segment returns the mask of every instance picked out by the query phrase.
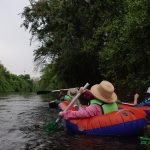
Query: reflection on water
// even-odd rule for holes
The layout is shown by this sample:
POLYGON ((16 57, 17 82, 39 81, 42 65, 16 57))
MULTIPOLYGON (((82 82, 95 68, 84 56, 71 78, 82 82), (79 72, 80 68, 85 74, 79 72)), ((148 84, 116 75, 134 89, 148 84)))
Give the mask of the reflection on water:
MULTIPOLYGON (((49 111, 48 108, 48 103, 44 101, 48 97, 43 97, 36 95, 30 94, 24 95, 26 94, 18 95, 13 94, 9 95, 4 95, 0 96, 0 150, 121 150, 119 149, 126 150, 146 150, 150 149, 150 145, 141 145, 138 137, 129 137, 123 138, 115 137, 94 137, 77 135, 73 136, 67 134, 63 129, 59 129, 53 133, 49 134, 44 133, 41 128, 43 123, 47 121, 55 120, 57 117, 57 110, 53 109, 49 111)), ((150 137, 150 131, 147 129, 144 136, 146 137, 150 137)))

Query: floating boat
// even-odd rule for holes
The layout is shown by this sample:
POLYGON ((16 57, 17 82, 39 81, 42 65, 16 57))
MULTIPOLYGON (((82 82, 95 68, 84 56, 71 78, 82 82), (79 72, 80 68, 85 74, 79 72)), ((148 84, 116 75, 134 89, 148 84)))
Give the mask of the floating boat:
POLYGON ((143 110, 147 115, 147 117, 150 117, 150 106, 134 106, 133 104, 129 103, 122 103, 118 104, 119 109, 127 108, 128 109, 134 108, 138 108, 138 110, 143 110))
MULTIPOLYGON (((93 135, 108 136, 125 136, 138 135, 142 133, 146 124, 146 119, 145 121, 146 115, 147 114, 143 111, 136 108, 132 108, 128 109, 129 108, 125 108, 123 109, 106 114, 92 117, 88 118, 79 118, 75 119, 65 120, 65 125, 68 132, 68 133, 75 134, 93 135)), ((61 102, 59 105, 60 109, 63 110, 66 108, 69 103, 68 101, 66 102, 61 102)), ((75 111, 75 108, 71 106, 69 110, 71 110, 75 111)))

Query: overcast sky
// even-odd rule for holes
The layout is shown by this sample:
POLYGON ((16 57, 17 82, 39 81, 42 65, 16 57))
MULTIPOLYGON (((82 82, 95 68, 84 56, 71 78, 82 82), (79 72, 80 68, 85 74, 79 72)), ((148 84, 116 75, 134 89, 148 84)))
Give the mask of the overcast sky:
POLYGON ((34 71, 34 66, 33 59, 34 59, 33 55, 33 51, 36 47, 35 44, 31 46, 30 45, 30 40, 31 36, 28 31, 25 31, 25 29, 20 27, 20 26, 23 21, 23 20, 19 14, 20 13, 22 12, 24 7, 28 5, 29 5, 29 0, 0 0, 0 61, 8 71, 12 72, 11 73, 19 75, 20 74, 29 74, 33 77, 34 76, 39 76, 39 73, 34 71))

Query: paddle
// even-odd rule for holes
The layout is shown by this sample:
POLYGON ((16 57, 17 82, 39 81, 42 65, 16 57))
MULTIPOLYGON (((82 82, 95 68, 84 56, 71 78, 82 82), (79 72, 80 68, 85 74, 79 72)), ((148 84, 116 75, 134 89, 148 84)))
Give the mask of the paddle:
MULTIPOLYGON (((63 91, 67 91, 72 88, 68 88, 70 89, 62 89, 58 90, 46 91, 37 91, 38 96, 40 94, 45 94, 57 92, 63 91)), ((78 88, 77 86, 76 88, 78 88)))
MULTIPOLYGON (((43 127, 43 129, 45 132, 49 132, 55 130, 58 124, 61 119, 61 116, 59 116, 55 121, 55 122, 46 123, 43 127)), ((79 97, 81 95, 80 91, 72 100, 68 106, 67 106, 63 112, 66 112, 74 103, 79 97)), ((83 88, 84 89, 85 89, 89 86, 89 82, 88 84, 87 82, 83 88)))

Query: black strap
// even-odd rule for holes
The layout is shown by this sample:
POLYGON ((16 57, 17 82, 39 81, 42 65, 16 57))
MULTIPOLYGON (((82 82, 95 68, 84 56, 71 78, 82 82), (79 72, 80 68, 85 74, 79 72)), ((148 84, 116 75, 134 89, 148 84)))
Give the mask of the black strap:
POLYGON ((106 103, 102 102, 102 104, 100 105, 102 112, 103 115, 104 113, 104 111, 102 106, 106 103))

